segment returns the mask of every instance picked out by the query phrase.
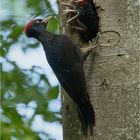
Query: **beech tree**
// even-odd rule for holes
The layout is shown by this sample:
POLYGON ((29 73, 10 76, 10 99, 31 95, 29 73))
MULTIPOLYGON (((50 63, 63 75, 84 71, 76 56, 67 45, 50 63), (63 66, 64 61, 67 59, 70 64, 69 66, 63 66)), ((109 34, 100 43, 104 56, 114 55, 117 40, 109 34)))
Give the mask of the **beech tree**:
MULTIPOLYGON (((81 133, 80 126, 77 114, 73 103, 67 94, 62 94, 62 100, 63 104, 62 111, 62 117, 64 136, 64 140, 127 140, 136 140, 140 139, 139 130, 139 90, 140 86, 139 82, 140 78, 139 71, 139 57, 140 53, 139 48, 139 7, 140 3, 136 0, 128 0, 124 1, 120 0, 110 0, 106 1, 102 0, 94 0, 100 20, 100 24, 98 36, 94 39, 93 43, 96 47, 86 60, 84 66, 85 75, 86 79, 88 92, 93 106, 95 110, 96 118, 96 125, 93 136, 89 136, 85 138, 81 133)), ((79 36, 76 32, 71 29, 70 25, 65 24, 67 17, 62 14, 62 10, 66 8, 61 5, 60 7, 61 21, 62 26, 61 31, 68 36, 77 44, 82 47, 87 47, 91 44, 87 43, 83 43, 79 36)), ((63 0, 60 2, 67 2, 69 1, 63 0)))

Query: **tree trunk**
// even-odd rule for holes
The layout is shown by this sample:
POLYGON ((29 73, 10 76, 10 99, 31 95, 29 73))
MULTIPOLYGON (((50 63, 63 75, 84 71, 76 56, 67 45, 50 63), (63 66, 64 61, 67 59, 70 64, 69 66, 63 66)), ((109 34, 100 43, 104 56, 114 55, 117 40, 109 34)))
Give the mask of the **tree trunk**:
MULTIPOLYGON (((140 53, 139 48, 139 6, 140 4, 138 0, 96 0, 95 3, 98 8, 98 12, 100 19, 100 30, 98 36, 97 46, 93 53, 89 55, 84 65, 85 74, 87 83, 87 87, 91 102, 95 110, 96 116, 96 126, 92 137, 89 136, 86 138, 83 137, 80 131, 80 126, 76 111, 74 106, 70 98, 64 93, 62 96, 62 112, 64 136, 64 140, 136 140, 140 139, 139 121, 140 117, 139 110, 139 96, 140 82, 139 84, 140 76, 139 66, 140 64, 139 57, 140 53)), ((83 44, 79 39, 78 35, 74 33, 69 27, 64 24, 66 18, 61 15, 62 21, 63 33, 72 38, 75 43, 83 47, 86 47, 90 44, 83 44)), ((69 1, 63 0, 64 3, 69 1)), ((62 10, 59 11, 62 13, 62 10)))

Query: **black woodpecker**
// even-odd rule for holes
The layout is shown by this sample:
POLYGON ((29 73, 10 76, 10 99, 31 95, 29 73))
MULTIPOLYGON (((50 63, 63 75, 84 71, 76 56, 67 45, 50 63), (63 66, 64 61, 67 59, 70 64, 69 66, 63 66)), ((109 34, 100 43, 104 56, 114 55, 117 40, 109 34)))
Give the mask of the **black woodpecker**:
POLYGON ((24 31, 27 36, 28 37, 32 37, 38 40, 42 43, 46 56, 47 59, 51 67, 54 72, 60 83, 68 94, 72 99, 76 107, 81 124, 81 129, 84 135, 86 136, 89 128, 92 135, 93 130, 93 126, 95 126, 95 116, 93 108, 90 102, 88 94, 86 89, 86 85, 84 73, 83 68, 84 57, 79 47, 78 47, 74 44, 72 40, 71 40, 67 37, 63 35, 57 35, 47 31, 46 27, 48 23, 52 18, 52 16, 50 16, 45 19, 36 19, 32 20, 25 26, 24 31))
POLYGON ((68 22, 71 26, 73 28, 77 31, 85 42, 91 42, 93 38, 95 38, 97 35, 99 28, 99 18, 98 14, 96 10, 95 3, 94 5, 93 0, 71 0, 70 3, 63 3, 61 4, 70 8, 67 9, 62 11, 65 16, 66 14, 68 18, 67 20, 67 24, 68 22))

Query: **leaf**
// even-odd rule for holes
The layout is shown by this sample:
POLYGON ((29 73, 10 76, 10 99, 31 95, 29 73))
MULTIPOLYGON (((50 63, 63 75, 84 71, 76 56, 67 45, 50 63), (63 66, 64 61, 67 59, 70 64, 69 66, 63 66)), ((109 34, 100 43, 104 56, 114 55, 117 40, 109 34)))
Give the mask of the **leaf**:
POLYGON ((47 30, 50 32, 56 32, 58 28, 58 20, 56 18, 52 18, 54 19, 50 20, 47 26, 47 30))
POLYGON ((15 39, 19 39, 18 38, 23 31, 23 27, 17 26, 13 28, 12 27, 12 31, 8 37, 15 39))
POLYGON ((59 90, 59 86, 57 86, 53 88, 48 91, 47 96, 48 101, 49 100, 56 99, 58 96, 59 90))

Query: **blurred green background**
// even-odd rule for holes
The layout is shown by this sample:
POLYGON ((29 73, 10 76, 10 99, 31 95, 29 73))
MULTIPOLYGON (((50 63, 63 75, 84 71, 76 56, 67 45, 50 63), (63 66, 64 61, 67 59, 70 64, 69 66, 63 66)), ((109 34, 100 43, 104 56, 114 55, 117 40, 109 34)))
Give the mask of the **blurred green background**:
POLYGON ((1 54, 0 58, 1 74, 1 102, 0 115, 1 131, 0 136, 2 140, 62 140, 62 127, 60 123, 61 119, 60 109, 61 107, 61 103, 59 93, 58 81, 57 80, 49 66, 46 60, 42 47, 39 42, 34 39, 27 38, 23 32, 24 27, 30 20, 36 16, 36 18, 44 18, 48 15, 52 14, 56 14, 56 17, 50 22, 48 26, 48 30, 55 33, 59 33, 58 26, 58 11, 57 4, 55 0, 50 0, 50 2, 47 0, 1 0, 0 15, 1 26, 0 37, 1 54))

